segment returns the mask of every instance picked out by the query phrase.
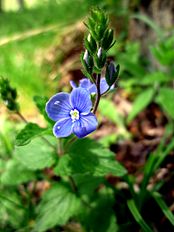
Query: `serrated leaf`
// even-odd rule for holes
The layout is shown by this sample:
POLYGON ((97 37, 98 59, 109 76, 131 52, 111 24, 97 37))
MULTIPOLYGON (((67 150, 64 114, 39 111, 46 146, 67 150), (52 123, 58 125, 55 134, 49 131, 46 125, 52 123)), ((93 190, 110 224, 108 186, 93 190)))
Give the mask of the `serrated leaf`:
POLYGON ((16 160, 11 160, 7 161, 6 165, 0 179, 2 184, 7 185, 16 185, 27 182, 30 180, 33 180, 35 177, 34 173, 30 170, 29 170, 24 166, 16 160))
POLYGON ((133 104, 132 110, 131 111, 127 119, 127 122, 130 123, 141 111, 149 105, 153 98, 154 94, 154 90, 153 88, 149 88, 138 95, 133 104))
POLYGON ((53 147, 49 146, 45 141, 40 138, 35 138, 28 144, 24 146, 17 146, 15 147, 14 156, 16 159, 29 169, 35 170, 44 168, 49 167, 54 164, 56 157, 55 150, 54 152, 53 147))
POLYGON ((15 145, 19 146, 23 146, 27 144, 34 138, 38 136, 42 135, 47 131, 49 130, 46 128, 42 128, 37 125, 38 124, 32 123, 28 123, 18 134, 16 138, 15 145))
POLYGON ((38 213, 38 217, 36 219, 36 225, 34 229, 34 232, 39 232, 46 231, 50 228, 52 228, 57 225, 63 225, 68 222, 69 219, 77 214, 81 207, 81 203, 79 198, 77 198, 75 194, 73 192, 72 193, 70 188, 64 185, 59 183, 58 185, 55 185, 51 187, 51 189, 46 192, 43 197, 37 209, 38 213))
POLYGON ((79 140, 74 143, 70 148, 67 154, 60 158, 58 165, 55 169, 55 172, 59 175, 64 176, 74 174, 91 174, 91 175, 100 177, 105 175, 110 174, 117 176, 121 176, 125 175, 127 171, 126 170, 119 162, 115 160, 115 156, 112 152, 107 149, 102 147, 102 145, 92 140, 88 139, 82 139, 84 140, 79 140))
POLYGON ((156 99, 156 101, 171 118, 174 119, 174 104, 173 106, 174 98, 174 90, 169 88, 161 88, 158 95, 156 99))
POLYGON ((154 192, 153 194, 152 192, 152 195, 157 203, 161 209, 162 211, 170 222, 171 222, 171 223, 174 227, 174 215, 168 207, 167 205, 160 194, 158 192, 154 192))

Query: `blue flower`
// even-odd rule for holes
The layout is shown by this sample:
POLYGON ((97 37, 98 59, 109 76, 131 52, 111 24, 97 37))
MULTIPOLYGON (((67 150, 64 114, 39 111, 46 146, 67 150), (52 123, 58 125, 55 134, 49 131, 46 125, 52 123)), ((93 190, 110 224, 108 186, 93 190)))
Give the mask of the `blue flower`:
MULTIPOLYGON (((81 79, 79 83, 79 87, 81 87, 87 89, 90 93, 91 94, 95 94, 97 93, 97 89, 95 84, 93 84, 89 79, 85 78, 84 78, 82 79, 81 79)), ((100 93, 102 94, 106 92, 109 88, 109 86, 106 81, 104 77, 102 79, 101 77, 100 86, 100 93)), ((76 88, 77 88, 77 86, 75 82, 74 81, 70 81, 70 83, 73 89, 76 88)), ((112 86, 111 88, 113 88, 112 86)))
POLYGON ((70 94, 62 92, 55 95, 47 102, 46 107, 46 111, 49 117, 54 121, 56 121, 55 126, 54 124, 53 131, 54 135, 58 138, 62 137, 66 137, 73 133, 78 137, 80 138, 84 137, 95 130, 96 130, 98 124, 97 120, 95 116, 91 111, 92 105, 89 92, 85 89, 80 87, 76 88, 74 88, 70 94))

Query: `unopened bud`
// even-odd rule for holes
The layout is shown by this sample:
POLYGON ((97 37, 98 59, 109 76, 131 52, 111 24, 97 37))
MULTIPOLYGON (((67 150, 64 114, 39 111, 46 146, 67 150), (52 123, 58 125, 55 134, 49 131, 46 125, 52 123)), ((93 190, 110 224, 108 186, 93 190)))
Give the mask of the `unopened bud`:
POLYGON ((102 54, 102 49, 101 46, 98 50, 97 55, 99 59, 101 58, 102 54))
POLYGON ((107 65, 106 70, 106 76, 105 74, 106 82, 107 82, 109 86, 111 86, 115 83, 119 73, 119 69, 120 67, 118 64, 115 68, 115 64, 112 62, 111 61, 109 65, 107 65))
POLYGON ((86 49, 84 54, 83 59, 88 66, 88 62, 89 54, 87 49, 86 49))

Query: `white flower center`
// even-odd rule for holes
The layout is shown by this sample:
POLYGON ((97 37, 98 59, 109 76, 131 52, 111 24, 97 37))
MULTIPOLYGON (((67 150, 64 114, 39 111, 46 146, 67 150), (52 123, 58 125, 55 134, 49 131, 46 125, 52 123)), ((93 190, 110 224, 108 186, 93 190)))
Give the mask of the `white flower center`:
POLYGON ((74 121, 79 120, 79 111, 75 109, 73 110, 71 110, 70 113, 72 121, 72 122, 76 122, 74 121))

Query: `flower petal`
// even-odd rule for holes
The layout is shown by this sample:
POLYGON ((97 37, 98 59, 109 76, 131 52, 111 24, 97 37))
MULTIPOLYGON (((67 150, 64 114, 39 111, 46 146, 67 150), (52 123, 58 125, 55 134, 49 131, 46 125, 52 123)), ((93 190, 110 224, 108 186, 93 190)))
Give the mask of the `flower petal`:
POLYGON ((85 114, 89 113, 92 107, 92 103, 90 97, 89 91, 83 88, 79 87, 74 89, 73 89, 70 95, 70 99, 71 107, 72 105, 73 109, 77 109, 80 113, 87 113, 85 114))
POLYGON ((73 126, 73 132, 77 137, 82 138, 84 137, 95 130, 96 130, 96 129, 98 125, 98 123, 96 117, 93 113, 89 113, 88 115, 81 115, 80 120, 76 121, 73 126))
POLYGON ((70 105, 69 100, 70 95, 62 92, 55 95, 47 102, 46 107, 46 111, 48 115, 52 120, 57 121, 63 118, 66 118, 70 117, 69 114, 69 113, 71 110, 72 109, 70 105))
POLYGON ((89 89, 92 84, 90 80, 86 78, 84 78, 80 80, 80 82, 79 87, 80 87, 84 88, 89 89))
POLYGON ((56 137, 58 138, 62 137, 66 137, 70 135, 72 132, 72 122, 71 118, 67 118, 69 119, 64 119, 60 120, 57 122, 56 123, 53 128, 53 132, 56 137))
POLYGON ((77 88, 77 84, 74 82, 76 81, 70 80, 70 84, 72 88, 77 88))
POLYGON ((102 94, 108 90, 109 86, 106 81, 105 78, 101 78, 100 87, 100 93, 102 94))
POLYGON ((96 94, 97 93, 97 89, 95 84, 92 84, 89 89, 90 94, 96 94))

